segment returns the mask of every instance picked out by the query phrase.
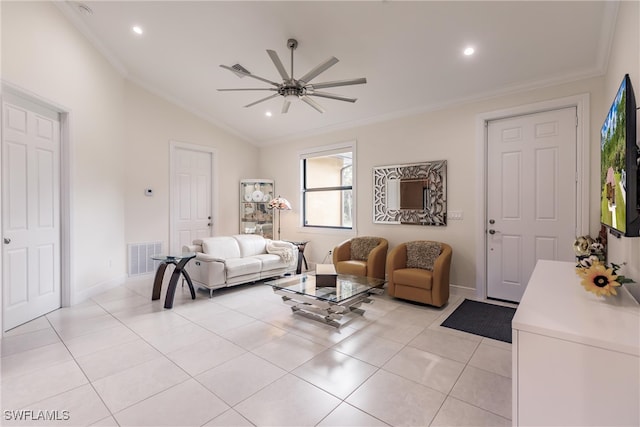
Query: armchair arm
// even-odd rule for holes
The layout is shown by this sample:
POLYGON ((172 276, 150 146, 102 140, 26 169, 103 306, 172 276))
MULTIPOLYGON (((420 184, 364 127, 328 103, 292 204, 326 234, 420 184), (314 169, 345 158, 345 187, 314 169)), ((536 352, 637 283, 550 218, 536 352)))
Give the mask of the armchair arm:
POLYGON ((334 248, 332 257, 334 265, 341 261, 346 261, 351 259, 351 243, 350 239, 343 242, 334 248))
POLYGON ((367 260, 367 276, 381 279, 385 279, 385 267, 387 255, 388 247, 388 241, 385 239, 380 239, 380 243, 369 253, 367 260))
POLYGON ((442 250, 440 256, 435 260, 433 272, 432 293, 432 300, 434 305, 441 306, 449 299, 449 284, 450 267, 452 255, 452 249, 449 245, 442 243, 442 250))
POLYGON ((395 270, 405 268, 407 260, 406 245, 405 243, 401 243, 390 251, 386 261, 387 283, 387 290, 389 295, 394 297, 395 293, 395 283, 393 279, 393 273, 395 270))
POLYGON ((196 254, 196 259, 201 261, 208 262, 218 262, 224 264, 225 264, 225 260, 220 258, 215 257, 211 255, 199 252, 197 253, 196 254))

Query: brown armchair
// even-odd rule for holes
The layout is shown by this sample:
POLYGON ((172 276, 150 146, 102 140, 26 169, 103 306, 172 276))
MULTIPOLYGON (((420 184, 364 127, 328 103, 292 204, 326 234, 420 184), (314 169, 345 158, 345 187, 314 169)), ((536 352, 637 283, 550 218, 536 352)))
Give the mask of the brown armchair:
POLYGON ((334 248, 333 253, 333 263, 338 274, 346 274, 371 277, 381 279, 385 279, 385 265, 388 247, 388 242, 386 239, 377 237, 357 237, 343 242, 334 248))
POLYGON ((452 248, 445 243, 426 241, 414 241, 401 244, 391 250, 387 259, 386 269, 388 274, 388 283, 387 290, 389 295, 398 298, 405 299, 440 307, 447 303, 449 296, 449 277, 452 254, 452 248), (437 249, 439 245, 439 255, 437 249))

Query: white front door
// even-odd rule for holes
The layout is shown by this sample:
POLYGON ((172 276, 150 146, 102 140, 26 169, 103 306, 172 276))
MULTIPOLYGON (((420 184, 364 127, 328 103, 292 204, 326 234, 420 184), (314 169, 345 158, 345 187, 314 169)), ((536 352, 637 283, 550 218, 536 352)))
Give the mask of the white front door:
POLYGON ((180 253, 183 245, 191 245, 193 240, 211 236, 211 232, 213 223, 211 195, 213 158, 213 154, 208 151, 172 146, 172 164, 173 164, 171 181, 172 189, 172 233, 170 244, 170 253, 180 253))
POLYGON ((519 302, 538 259, 573 261, 574 257, 572 245, 576 235, 576 109, 572 107, 488 122, 487 171, 487 297, 519 302))
POLYGON ((2 107, 2 201, 3 275, 2 279, 3 297, 3 328, 7 330, 61 307, 60 234, 60 127, 58 114, 26 101, 5 97, 2 107))

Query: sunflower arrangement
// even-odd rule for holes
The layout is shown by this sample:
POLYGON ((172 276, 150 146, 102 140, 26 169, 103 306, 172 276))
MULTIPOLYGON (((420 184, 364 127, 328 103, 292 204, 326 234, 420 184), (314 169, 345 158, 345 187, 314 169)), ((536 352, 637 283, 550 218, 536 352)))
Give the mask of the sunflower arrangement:
POLYGON ((588 267, 578 264, 576 268, 577 275, 582 278, 581 285, 588 291, 600 296, 606 296, 617 295, 616 288, 621 286, 624 283, 634 283, 634 281, 622 275, 616 274, 622 265, 612 263, 608 266, 600 260, 593 260, 588 267))

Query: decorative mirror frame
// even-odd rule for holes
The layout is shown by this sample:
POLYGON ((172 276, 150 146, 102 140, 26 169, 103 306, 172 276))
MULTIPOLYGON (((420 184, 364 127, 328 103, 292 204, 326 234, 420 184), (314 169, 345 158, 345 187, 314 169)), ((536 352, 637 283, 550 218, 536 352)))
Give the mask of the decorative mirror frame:
MULTIPOLYGON (((447 160, 418 163, 373 167, 373 219, 374 223, 393 224, 407 224, 441 226, 446 226, 447 209, 446 196, 446 180, 447 160), (389 185, 397 181, 399 186, 402 179, 407 180, 423 179, 429 183, 424 195, 425 209, 402 209, 399 202, 390 203, 389 185)), ((397 193, 396 198, 401 197, 398 188, 390 192, 397 193)))

